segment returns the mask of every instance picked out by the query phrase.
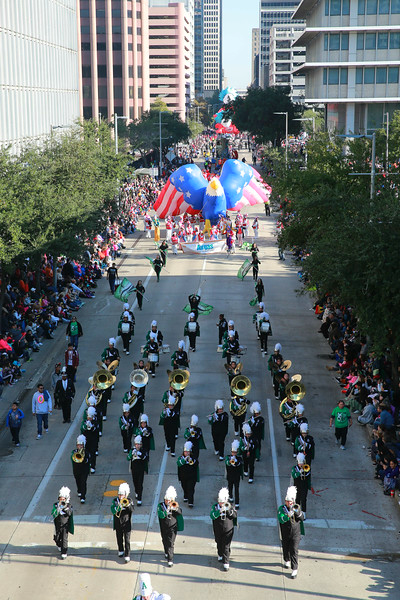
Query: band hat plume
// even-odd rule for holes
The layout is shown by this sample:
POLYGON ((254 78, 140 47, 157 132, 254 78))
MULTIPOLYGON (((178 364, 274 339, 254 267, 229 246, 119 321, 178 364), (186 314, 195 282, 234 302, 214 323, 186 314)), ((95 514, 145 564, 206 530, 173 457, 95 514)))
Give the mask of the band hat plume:
POLYGON ((186 451, 191 452, 193 447, 193 444, 189 441, 187 441, 184 445, 184 451, 186 451))
POLYGON ((94 417, 96 414, 96 410, 93 406, 89 406, 89 408, 87 410, 87 416, 90 417, 94 417))
POLYGON ((239 448, 239 442, 238 440, 234 440, 231 445, 231 449, 232 451, 236 451, 237 452, 239 448))
POLYGON ((218 494, 218 502, 224 503, 228 501, 229 495, 229 493, 228 488, 224 487, 225 488, 221 488, 218 494))
POLYGON ((134 439, 134 444, 138 444, 142 445, 142 437, 139 435, 137 435, 134 439))
POLYGON ((89 396, 88 402, 89 406, 93 406, 93 407, 95 406, 97 402, 95 397, 93 394, 89 396))
POLYGON ((124 319, 125 318, 129 318, 129 312, 125 311, 123 314, 124 319))
POLYGON ((116 342, 115 338, 111 337, 113 338, 109 338, 109 345, 114 345, 115 347, 116 342))
POLYGON ((280 352, 282 349, 282 347, 280 343, 277 343, 274 348, 275 351, 280 352))
POLYGON ((148 596, 153 592, 152 588, 150 575, 147 573, 142 573, 144 574, 140 574, 140 592, 142 596, 148 596))
POLYGON ((178 343, 178 348, 180 349, 184 349, 185 347, 185 342, 182 340, 181 339, 178 343))
POLYGON ((156 600, 171 600, 171 596, 167 595, 169 594, 162 593, 157 596, 156 600))
POLYGON ((193 414, 191 418, 190 426, 197 426, 198 422, 198 416, 194 414, 193 414))
POLYGON ((148 418, 147 414, 142 414, 140 418, 140 423, 142 422, 146 422, 147 425, 148 423, 148 418))
POLYGON ((189 315, 189 319, 194 319, 195 317, 195 313, 191 312, 189 315))
POLYGON ((121 483, 118 490, 118 494, 126 496, 128 496, 130 492, 130 488, 128 484, 126 483, 121 483))
POLYGON ((253 414, 257 414, 261 413, 261 407, 259 403, 260 402, 253 402, 250 407, 250 412, 253 414))
POLYGON ((299 403, 296 407, 296 413, 297 415, 301 415, 303 414, 305 409, 303 404, 301 404, 299 403))
POLYGON ((59 490, 59 492, 58 497, 62 497, 69 501, 70 497, 70 490, 68 487, 64 486, 59 490))
POLYGON ((86 445, 86 437, 82 434, 77 437, 77 442, 76 440, 77 445, 86 445))
POLYGON ((234 326, 234 321, 233 320, 229 320, 228 325, 229 326, 234 326))
POLYGON ((296 486, 291 486, 287 488, 287 490, 285 498, 286 501, 295 502, 297 494, 297 490, 296 486))
POLYGON ((149 334, 150 339, 154 339, 152 340, 157 341, 157 334, 154 332, 150 332, 150 336, 149 334))
POLYGON ((154 319, 151 323, 151 327, 157 327, 157 321, 155 320, 154 319))
POLYGON ((124 303, 123 307, 126 311, 129 310, 129 303, 124 303))
POLYGON ((123 403, 123 412, 129 412, 130 410, 130 405, 127 403, 123 403))
POLYGON ((217 400, 215 403, 215 410, 223 409, 224 408, 224 404, 222 400, 217 400))
POLYGON ((300 432, 305 433, 307 433, 309 429, 308 424, 306 423, 302 423, 300 426, 300 432))
POLYGON ((164 499, 171 501, 172 501, 176 500, 177 494, 176 490, 173 486, 169 486, 166 490, 165 494, 164 495, 164 499))
POLYGON ((249 424, 245 423, 242 427, 243 433, 245 435, 250 435, 252 433, 251 428, 249 424))
POLYGON ((298 452, 296 459, 298 464, 305 464, 306 460, 306 458, 304 454, 300 452, 299 454, 298 452))

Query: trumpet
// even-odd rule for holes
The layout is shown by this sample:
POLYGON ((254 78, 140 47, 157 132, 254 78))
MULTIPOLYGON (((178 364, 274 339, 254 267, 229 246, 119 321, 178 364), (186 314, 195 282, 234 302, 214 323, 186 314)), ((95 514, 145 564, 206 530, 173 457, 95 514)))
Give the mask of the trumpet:
POLYGON ((236 456, 231 456, 230 460, 229 461, 230 465, 235 466, 236 466, 237 462, 237 460, 236 456))
POLYGON ((73 462, 78 463, 82 463, 84 459, 85 455, 85 451, 84 450, 78 451, 80 450, 75 450, 72 455, 72 458, 73 462))
POLYGON ((141 430, 141 434, 139 434, 143 437, 149 437, 150 435, 149 430, 147 428, 143 428, 145 429, 141 430))
POLYGON ((118 519, 120 517, 122 510, 126 508, 130 505, 130 501, 129 498, 125 497, 124 497, 120 500, 118 500, 118 507, 116 511, 115 510, 115 515, 118 519))
POLYGON ((186 457, 186 463, 191 466, 194 464, 194 460, 191 456, 187 456, 189 457, 186 457))
POLYGON ((302 476, 309 474, 311 466, 305 463, 301 467, 302 474, 305 474, 302 476))
POLYGON ((169 506, 170 506, 170 507, 172 511, 176 511, 179 507, 179 505, 177 501, 172 501, 169 506))
POLYGON ((93 425, 91 421, 89 420, 88 419, 85 423, 86 430, 90 431, 92 429, 93 425))
POLYGON ((227 511, 231 509, 231 505, 229 502, 225 502, 221 507, 220 505, 220 517, 222 521, 226 520, 226 515, 227 511))
POLYGON ((190 436, 192 437, 196 437, 196 430, 192 427, 190 427, 190 436))
POLYGON ((132 452, 131 460, 137 460, 139 458, 138 453, 136 448, 134 448, 133 447, 132 452))
POLYGON ((66 502, 64 501, 60 502, 58 502, 58 507, 57 507, 59 511, 64 509, 66 506, 66 502))

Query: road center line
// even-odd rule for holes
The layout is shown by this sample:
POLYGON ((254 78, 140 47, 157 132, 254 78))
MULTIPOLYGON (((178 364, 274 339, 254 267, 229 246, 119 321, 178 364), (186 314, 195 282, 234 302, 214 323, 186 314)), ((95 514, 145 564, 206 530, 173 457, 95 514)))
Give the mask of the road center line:
POLYGON ((149 528, 150 530, 153 526, 156 515, 159 499, 167 462, 168 452, 164 451, 163 459, 162 459, 157 485, 155 490, 153 504, 151 513, 149 521, 149 528))
POLYGON ((278 467, 276 446, 274 429, 273 420, 273 416, 271 403, 271 399, 267 397, 267 404, 268 420, 270 437, 270 441, 272 460, 273 471, 275 492, 276 504, 277 510, 281 504, 281 493, 279 472, 278 467))

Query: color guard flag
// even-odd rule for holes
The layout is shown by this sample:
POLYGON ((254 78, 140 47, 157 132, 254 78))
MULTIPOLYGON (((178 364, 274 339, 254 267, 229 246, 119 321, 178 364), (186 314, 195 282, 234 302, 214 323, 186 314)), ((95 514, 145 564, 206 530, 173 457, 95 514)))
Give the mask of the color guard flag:
POLYGON ((132 292, 136 290, 135 286, 131 283, 130 284, 129 280, 125 277, 117 288, 114 293, 114 296, 119 300, 123 302, 127 302, 129 296, 132 292))
POLYGON ((251 267, 251 263, 249 259, 246 259, 239 269, 237 273, 237 277, 242 280, 243 280, 246 275, 250 269, 251 267))
MULTIPOLYGON (((200 302, 198 306, 198 312, 199 316, 202 315, 207 315, 211 313, 214 307, 210 305, 200 302)), ((183 309, 183 311, 189 314, 192 310, 189 303, 183 309)))

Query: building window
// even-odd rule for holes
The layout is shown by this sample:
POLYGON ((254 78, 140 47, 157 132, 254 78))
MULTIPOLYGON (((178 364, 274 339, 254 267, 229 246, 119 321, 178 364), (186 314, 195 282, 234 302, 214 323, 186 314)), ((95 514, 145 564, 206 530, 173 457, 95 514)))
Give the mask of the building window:
POLYGON ((399 49, 400 47, 400 33, 396 33, 392 32, 390 33, 389 44, 389 48, 392 49, 399 49))
POLYGON ((90 42, 82 42, 81 45, 81 50, 84 51, 90 51, 90 42))
POLYGON ((83 98, 90 99, 91 97, 91 85, 83 85, 83 98))
POLYGON ((132 51, 133 49, 133 45, 132 43, 128 43, 128 51, 132 51))
POLYGON ((327 68, 324 68, 323 71, 323 85, 327 85, 327 68))
POLYGON ((400 0, 391 0, 391 13, 394 14, 399 14, 400 12, 400 0))
POLYGON ((101 10, 97 9, 96 12, 96 17, 99 18, 105 18, 105 10, 101 10))
POLYGON ((92 118, 92 107, 90 106, 88 107, 83 107, 83 115, 85 120, 88 120, 92 118))
POLYGON ((386 84, 387 78, 387 69, 384 67, 378 67, 376 70, 376 83, 379 84, 386 84))
POLYGON ((134 109, 133 107, 129 107, 129 116, 130 120, 134 120, 134 109))
POLYGON ((140 52, 142 51, 142 44, 137 44, 137 51, 140 52))
POLYGON ((388 33, 383 32, 379 32, 378 35, 378 49, 387 49, 388 47, 388 33))
POLYGON ((366 67, 364 70, 364 84, 374 84, 375 82, 375 69, 372 67, 366 67))
POLYGON ((128 30, 127 28, 128 35, 132 35, 133 31, 133 28, 132 27, 128 27, 128 30))
POLYGON ((133 78, 133 66, 129 66, 128 69, 128 74, 129 78, 133 78))
POLYGON ((116 18, 120 18, 121 16, 121 10, 119 9, 112 9, 112 17, 116 18))
POLYGON ((399 71, 398 67, 389 67, 388 70, 388 83, 394 83, 398 84, 399 80, 399 71))
POLYGON ((121 25, 113 25, 112 28, 112 33, 115 34, 121 34, 121 25))
POLYGON ((98 88, 98 95, 99 99, 106 99, 107 97, 107 86, 99 85, 98 88))
POLYGON ((357 50, 363 50, 364 48, 364 34, 362 33, 357 33, 357 50))
POLYGON ((347 85, 348 83, 348 69, 346 68, 341 68, 340 71, 340 84, 343 85, 347 85))
POLYGON ((98 65, 98 77, 101 78, 106 78, 107 76, 107 66, 105 65, 98 65))
POLYGON ((349 34, 347 33, 343 33, 341 36, 341 50, 348 50, 349 48, 349 34))
POLYGON ((358 0, 358 15, 364 15, 365 13, 365 0, 358 0))
POLYGON ((365 50, 375 50, 376 46, 376 34, 374 33, 366 33, 365 38, 365 50))
POLYGON ((337 85, 339 82, 339 69, 337 68, 331 68, 329 69, 328 78, 328 84, 331 85, 337 85))
POLYGON ((122 86, 114 86, 114 98, 117 99, 122 99, 123 97, 123 90, 122 86))
POLYGON ((100 51, 105 51, 106 49, 106 43, 104 42, 98 42, 97 45, 97 50, 100 51))
POLYGON ((379 0, 379 14, 388 14, 389 12, 390 0, 379 0))
POLYGON ((121 51, 122 47, 122 44, 119 42, 113 42, 112 47, 114 51, 121 51))
POLYGON ((137 70, 137 76, 138 78, 142 78, 142 66, 140 65, 138 65, 137 70))
POLYGON ((328 35, 326 32, 324 35, 324 50, 327 51, 328 51, 328 35))
POLYGON ((332 51, 339 50, 340 46, 340 34, 330 34, 329 43, 329 50, 332 51))
POLYGON ((113 74, 114 78, 122 78, 122 65, 113 65, 113 74))
POLYGON ((356 84, 362 84, 363 82, 363 69, 361 68, 356 68, 356 84))
POLYGON ((81 18, 89 18, 89 9, 82 9, 81 8, 80 13, 81 18))
POLYGON ((90 34, 90 26, 81 26, 81 34, 85 35, 86 34, 90 34))
POLYGON ((137 27, 137 35, 140 36, 142 35, 142 31, 141 27, 137 27))
POLYGON ((123 110, 123 106, 119 106, 115 105, 114 108, 114 112, 118 115, 123 116, 124 112, 123 110))
POLYGON ((91 66, 89 65, 83 65, 82 68, 82 77, 86 78, 90 78, 91 76, 91 66))
POLYGON ((377 0, 367 0, 367 15, 376 15, 377 13, 377 0))
POLYGON ((106 32, 106 27, 102 25, 98 25, 96 28, 97 35, 98 34, 105 34, 106 32))
POLYGON ((130 99, 134 98, 134 88, 133 86, 129 86, 129 98, 132 98, 130 99))
POLYGON ((142 87, 138 87, 138 99, 142 99, 142 87))

